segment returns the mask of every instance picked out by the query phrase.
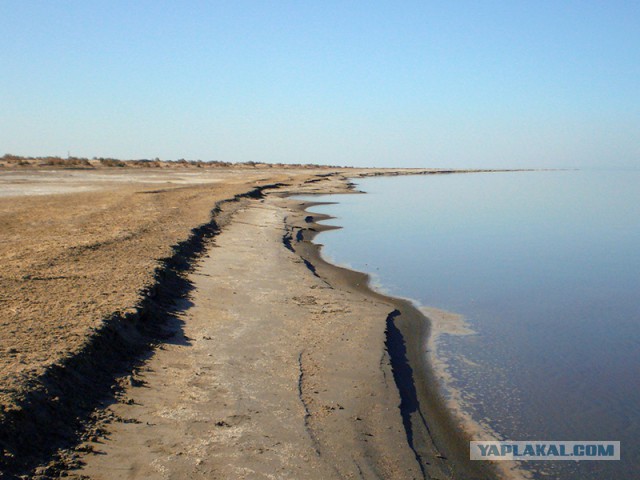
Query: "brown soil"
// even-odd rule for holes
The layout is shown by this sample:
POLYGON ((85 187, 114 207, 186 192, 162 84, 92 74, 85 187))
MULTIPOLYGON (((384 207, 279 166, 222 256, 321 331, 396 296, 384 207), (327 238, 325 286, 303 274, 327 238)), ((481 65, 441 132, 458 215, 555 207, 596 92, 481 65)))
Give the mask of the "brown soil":
MULTIPOLYGON (((172 246, 187 238, 193 228, 210 221, 212 209, 217 202, 271 183, 290 181, 297 174, 266 172, 228 172, 219 175, 224 182, 173 185, 174 175, 169 172, 163 183, 147 183, 144 175, 95 181, 88 172, 72 186, 96 190, 56 195, 25 195, 0 198, 0 261, 3 267, 0 273, 2 316, 0 322, 0 404, 4 410, 13 409, 23 396, 25 388, 49 366, 79 351, 93 331, 99 328, 104 320, 136 307, 144 294, 154 283, 154 274, 164 258, 172 256, 172 246)), ((29 192, 30 183, 23 181, 22 186, 29 192)), ((54 181, 55 173, 46 178, 54 181)))

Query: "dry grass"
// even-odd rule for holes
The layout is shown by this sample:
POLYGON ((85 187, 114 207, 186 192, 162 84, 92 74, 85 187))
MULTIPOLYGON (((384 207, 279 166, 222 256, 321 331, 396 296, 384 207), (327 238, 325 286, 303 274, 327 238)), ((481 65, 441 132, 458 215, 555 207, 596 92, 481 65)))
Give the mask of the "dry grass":
POLYGON ((220 161, 209 161, 180 159, 176 160, 144 159, 122 160, 113 158, 95 157, 91 158, 73 157, 64 158, 52 156, 40 157, 24 157, 10 154, 6 154, 0 158, 0 167, 36 168, 41 167, 72 168, 188 168, 214 169, 221 168, 260 169, 270 168, 289 169, 306 169, 339 168, 334 166, 326 166, 314 164, 273 164, 251 161, 239 163, 235 163, 220 161))

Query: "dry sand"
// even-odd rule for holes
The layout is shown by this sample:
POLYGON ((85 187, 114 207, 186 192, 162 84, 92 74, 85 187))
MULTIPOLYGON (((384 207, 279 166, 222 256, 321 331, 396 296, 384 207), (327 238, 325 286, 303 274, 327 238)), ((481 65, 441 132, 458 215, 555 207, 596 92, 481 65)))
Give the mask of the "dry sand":
POLYGON ((0 186, 11 185, 12 193, 0 199, 3 316, 0 325, 1 376, 0 445, 4 448, 0 472, 48 478, 66 475, 99 479, 134 478, 489 478, 494 474, 464 460, 468 452, 439 400, 423 351, 428 325, 410 304, 370 292, 365 276, 325 264, 309 240, 319 228, 287 193, 347 192, 349 185, 345 177, 389 173, 384 171, 272 170, 212 171, 190 177, 183 172, 116 174, 109 172, 58 172, 68 192, 52 194, 62 183, 52 174, 34 173, 46 180, 1 176, 0 186), (55 190, 43 192, 42 183, 50 183, 55 190))
POLYGON ((155 269, 161 265, 161 259, 172 256, 172 246, 188 238, 192 229, 209 221, 215 203, 270 183, 290 181, 291 175, 274 172, 265 180, 265 172, 239 172, 227 171, 194 178, 178 173, 134 172, 127 175, 116 172, 67 171, 49 172, 4 172, 0 186, 0 228, 2 232, 0 243, 2 316, 0 320, 0 405, 9 410, 23 398, 22 388, 62 358, 82 349, 88 336, 108 318, 134 308, 146 291, 155 284, 155 269), (67 194, 53 195, 63 185, 67 194))

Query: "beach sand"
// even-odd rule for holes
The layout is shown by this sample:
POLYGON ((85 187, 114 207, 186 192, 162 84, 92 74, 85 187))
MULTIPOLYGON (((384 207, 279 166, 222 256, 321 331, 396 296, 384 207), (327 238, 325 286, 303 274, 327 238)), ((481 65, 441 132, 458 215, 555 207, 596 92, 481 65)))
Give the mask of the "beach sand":
POLYGON ((490 478, 496 474, 487 465, 468 462, 468 446, 444 407, 424 353, 428 322, 410 303, 371 292, 365 275, 326 264, 310 240, 323 227, 315 222, 322 218, 304 212, 305 204, 287 197, 291 193, 345 193, 351 191, 347 177, 391 173, 383 170, 285 170, 208 172, 201 177, 183 172, 113 177, 111 172, 59 173, 76 177, 57 190, 61 182, 44 175, 54 191, 43 191, 42 182, 20 179, 24 194, 13 193, 0 200, 3 235, 0 252, 5 268, 2 276, 3 314, 0 337, 2 355, 1 468, 6 474, 28 474, 36 478, 70 477, 104 479, 127 478, 490 478))

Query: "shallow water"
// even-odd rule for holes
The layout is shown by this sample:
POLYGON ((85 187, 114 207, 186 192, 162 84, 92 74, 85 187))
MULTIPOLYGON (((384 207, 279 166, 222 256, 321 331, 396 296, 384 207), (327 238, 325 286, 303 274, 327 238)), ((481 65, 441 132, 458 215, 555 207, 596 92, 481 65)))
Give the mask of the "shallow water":
POLYGON ((475 335, 442 334, 429 346, 441 371, 444 391, 476 424, 485 424, 497 437, 512 440, 621 440, 622 461, 558 462, 526 462, 523 467, 541 477, 545 474, 564 479, 640 479, 640 192, 640 172, 572 171, 465 174, 362 179, 358 185, 367 195, 340 195, 314 199, 340 202, 310 209, 338 217, 328 223, 344 227, 317 236, 327 260, 373 274, 373 284, 389 294, 412 298, 418 303, 461 314, 475 335))

